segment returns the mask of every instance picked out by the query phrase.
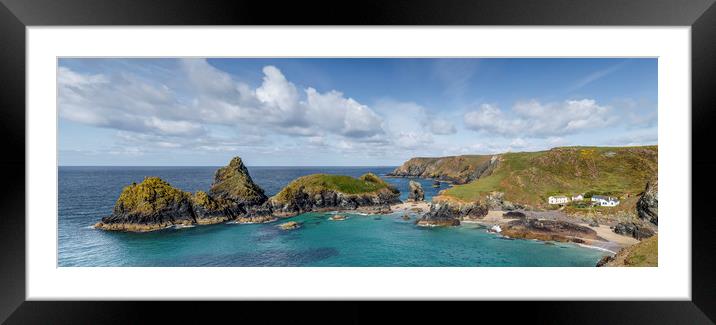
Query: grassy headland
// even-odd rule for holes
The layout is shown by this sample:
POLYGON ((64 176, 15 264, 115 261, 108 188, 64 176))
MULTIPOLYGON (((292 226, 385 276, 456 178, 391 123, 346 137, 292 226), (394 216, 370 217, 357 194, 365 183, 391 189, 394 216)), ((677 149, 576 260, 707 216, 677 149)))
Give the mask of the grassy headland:
POLYGON ((505 192, 505 200, 536 206, 546 206, 547 197, 553 195, 568 195, 580 193, 590 193, 616 196, 626 199, 636 196, 643 191, 646 183, 658 174, 657 146, 641 146, 639 147, 560 147, 545 151, 510 153, 501 154, 499 163, 489 176, 482 177, 470 183, 453 187, 442 192, 442 195, 469 202, 479 200, 492 191, 505 192))

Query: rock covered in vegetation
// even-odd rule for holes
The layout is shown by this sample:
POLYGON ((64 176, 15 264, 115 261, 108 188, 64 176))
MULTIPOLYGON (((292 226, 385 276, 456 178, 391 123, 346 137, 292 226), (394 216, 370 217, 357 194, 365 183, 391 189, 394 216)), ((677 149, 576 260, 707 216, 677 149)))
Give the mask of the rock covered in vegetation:
POLYGON ((139 184, 134 183, 124 188, 115 204, 112 215, 104 218, 94 226, 98 229, 109 230, 142 232, 160 229, 175 225, 188 225, 196 223, 192 209, 190 198, 190 194, 175 188, 165 181, 157 177, 147 177, 139 184))
POLYGON ((502 235, 512 238, 531 239, 546 241, 572 242, 581 243, 585 241, 582 239, 603 240, 593 229, 565 221, 553 220, 546 220, 530 218, 513 220, 502 227, 502 235))
POLYGON ((412 158, 404 163, 389 174, 387 176, 432 178, 450 182, 457 184, 464 184, 489 174, 495 167, 499 160, 496 156, 484 155, 468 155, 464 156, 455 156, 432 158, 412 158))
POLYGON ((271 210, 263 205, 268 199, 261 188, 254 183, 246 167, 240 157, 234 157, 228 165, 217 170, 209 194, 199 191, 194 195, 193 200, 195 213, 199 222, 205 224, 234 220, 239 223, 255 223, 266 222, 276 220, 271 215, 271 210))
POLYGON ((358 178, 342 175, 314 174, 301 177, 291 182, 278 193, 270 199, 269 203, 275 215, 290 216, 312 211, 324 211, 333 209, 346 210, 352 210, 362 207, 380 207, 399 202, 399 191, 372 173, 368 173, 358 178))
POLYGON ((408 200, 417 201, 423 201, 424 199, 424 191, 421 184, 418 182, 412 180, 410 181, 409 182, 409 189, 408 200))
POLYGON ((193 195, 173 187, 165 181, 157 177, 147 177, 139 184, 133 184, 124 188, 115 204, 113 214, 95 225, 97 229, 141 232, 161 229, 172 226, 202 224, 214 224, 234 220, 238 222, 263 222, 275 220, 271 215, 271 210, 263 204, 268 200, 262 189, 254 183, 240 158, 236 156, 228 165, 217 170, 210 192, 198 191, 193 195))
POLYGON ((656 225, 658 224, 658 180, 655 179, 647 183, 645 190, 637 202, 636 206, 637 212, 640 218, 648 221, 656 225))

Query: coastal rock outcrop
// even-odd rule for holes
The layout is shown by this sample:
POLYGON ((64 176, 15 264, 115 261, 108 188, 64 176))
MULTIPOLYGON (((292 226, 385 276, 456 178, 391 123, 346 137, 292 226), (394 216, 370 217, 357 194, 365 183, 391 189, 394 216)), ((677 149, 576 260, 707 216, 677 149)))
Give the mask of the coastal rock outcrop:
POLYGON ((142 232, 155 230, 177 225, 190 225, 196 223, 190 200, 190 194, 175 188, 165 181, 157 177, 147 177, 139 184, 134 183, 124 188, 116 202, 111 216, 105 217, 93 226, 98 229, 108 230, 142 232))
POLYGON ((423 201, 424 199, 424 191, 421 184, 418 182, 412 180, 410 181, 409 182, 409 189, 408 200, 415 201, 423 201))
POLYGON ((217 170, 210 192, 197 191, 193 195, 173 187, 165 181, 157 177, 147 177, 139 184, 134 183, 124 188, 115 204, 112 214, 94 225, 96 229, 141 232, 157 230, 173 226, 184 226, 198 224, 214 224, 233 220, 239 223, 248 222, 256 223, 274 220, 270 207, 266 206, 267 198, 262 189, 254 183, 240 158, 236 156, 228 165, 217 170))
POLYGON ((372 173, 368 173, 357 179, 349 176, 322 174, 314 174, 301 177, 291 182, 268 201, 275 215, 284 216, 291 216, 310 211, 345 210, 352 210, 362 207, 382 207, 395 203, 400 203, 399 191, 372 173))
POLYGON ((658 226, 658 180, 655 179, 647 183, 646 187, 644 192, 637 202, 636 207, 638 216, 642 219, 650 222, 658 226))
POLYGON ((273 220, 270 207, 264 205, 268 199, 261 188, 254 183, 246 167, 240 157, 234 157, 227 166, 220 168, 216 171, 209 194, 199 191, 193 196, 194 209, 198 223, 207 224, 234 220, 238 223, 259 223, 273 220))
POLYGON ((493 191, 485 197, 485 201, 487 205, 490 210, 495 210, 508 211, 525 208, 522 205, 511 202, 504 199, 504 192, 493 191))
POLYGON ((657 233, 648 224, 640 222, 621 222, 614 226, 613 231, 615 233, 627 236, 630 236, 636 239, 640 240, 654 236, 657 233))
POLYGON ((431 204, 429 212, 424 215, 417 221, 417 225, 422 226, 455 226, 460 224, 460 221, 471 220, 478 220, 484 218, 488 212, 488 208, 478 202, 469 203, 445 201, 438 198, 431 204))
POLYGON ((554 220, 546 220, 530 218, 513 220, 502 226, 502 235, 512 238, 531 239, 546 241, 572 242, 581 243, 586 239, 597 240, 605 240, 598 236, 596 231, 590 228, 564 221, 554 220))
POLYGON ((464 156, 453 156, 433 158, 421 158, 423 157, 412 158, 387 175, 389 176, 402 177, 412 177, 431 178, 439 180, 451 182, 455 184, 463 184, 468 183, 476 179, 489 175, 496 166, 499 161, 499 156, 483 155, 468 155, 464 156))

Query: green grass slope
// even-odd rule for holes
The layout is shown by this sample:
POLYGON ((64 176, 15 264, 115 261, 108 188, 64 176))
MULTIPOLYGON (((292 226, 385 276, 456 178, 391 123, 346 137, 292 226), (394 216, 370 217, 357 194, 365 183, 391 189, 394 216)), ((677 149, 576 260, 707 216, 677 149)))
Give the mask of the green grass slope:
POLYGON ((505 200, 536 206, 546 206, 546 200, 549 195, 568 195, 587 192, 616 196, 626 199, 633 197, 642 192, 647 181, 657 176, 658 166, 658 146, 641 146, 639 147, 565 147, 555 148, 547 151, 510 153, 501 154, 499 164, 492 174, 467 184, 455 186, 442 192, 442 195, 464 201, 474 201, 479 200, 492 191, 505 192, 505 200))
POLYGON ((291 199, 294 193, 298 193, 300 188, 304 192, 310 194, 316 194, 325 191, 334 191, 346 194, 362 194, 371 193, 386 189, 396 192, 397 190, 381 179, 376 175, 371 173, 367 173, 358 178, 343 175, 323 174, 314 174, 301 177, 296 179, 290 183, 274 196, 274 200, 285 201, 291 199))

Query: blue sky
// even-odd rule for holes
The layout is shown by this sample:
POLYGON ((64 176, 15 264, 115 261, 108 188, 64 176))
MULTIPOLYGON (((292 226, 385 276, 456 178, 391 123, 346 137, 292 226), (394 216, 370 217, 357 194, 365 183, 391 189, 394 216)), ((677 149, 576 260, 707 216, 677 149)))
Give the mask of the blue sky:
POLYGON ((248 165, 261 166, 339 166, 395 166, 414 156, 437 156, 543 150, 558 146, 575 145, 621 146, 657 144, 657 59, 634 58, 536 59, 517 58, 423 59, 306 59, 271 58, 253 59, 78 59, 59 59, 58 75, 59 145, 60 165, 223 165, 233 156, 241 156, 248 165))

